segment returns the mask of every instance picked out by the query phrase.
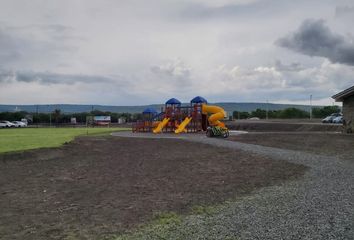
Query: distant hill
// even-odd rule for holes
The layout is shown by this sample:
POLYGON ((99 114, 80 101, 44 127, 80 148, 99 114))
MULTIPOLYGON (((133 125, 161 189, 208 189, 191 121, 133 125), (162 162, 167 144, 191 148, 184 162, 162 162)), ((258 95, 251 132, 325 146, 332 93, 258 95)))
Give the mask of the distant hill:
MULTIPOLYGON (((113 112, 124 113, 140 113, 146 108, 154 108, 159 111, 163 105, 161 104, 157 104, 138 106, 116 106, 94 105, 63 104, 51 104, 49 105, 0 105, 0 112, 11 112, 20 111, 46 113, 54 111, 54 109, 60 109, 64 113, 68 113, 89 112, 92 110, 96 110, 113 112)), ((309 111, 309 105, 278 104, 266 103, 241 103, 222 102, 218 103, 210 103, 219 106, 223 108, 228 112, 239 111, 245 111, 250 112, 255 110, 258 108, 263 109, 276 110, 281 110, 287 108, 293 107, 307 111, 309 111)))

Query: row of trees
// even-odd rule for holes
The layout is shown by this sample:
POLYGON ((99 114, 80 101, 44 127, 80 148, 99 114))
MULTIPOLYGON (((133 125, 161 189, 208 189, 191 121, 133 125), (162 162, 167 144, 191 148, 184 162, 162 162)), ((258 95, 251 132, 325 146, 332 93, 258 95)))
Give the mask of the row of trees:
POLYGON ((17 121, 25 118, 33 121, 31 123, 51 123, 55 124, 62 123, 70 123, 72 118, 76 118, 77 123, 84 124, 86 123, 86 118, 89 116, 111 116, 111 122, 118 122, 118 119, 122 117, 126 119, 126 121, 130 122, 142 118, 142 114, 120 113, 105 112, 96 110, 90 112, 74 113, 62 113, 59 108, 50 113, 29 113, 24 111, 16 112, 0 112, 0 120, 17 121))
MULTIPOLYGON (((268 111, 261 109, 256 109, 255 111, 249 112, 244 112, 234 111, 233 114, 233 118, 240 119, 245 119, 253 117, 257 117, 261 119, 269 118, 276 119, 276 118, 281 119, 308 118, 310 117, 310 113, 306 111, 296 108, 285 108, 287 109, 279 110, 272 110, 268 111)), ((327 106, 320 108, 316 107, 312 109, 312 117, 315 118, 323 118, 333 113, 336 113, 340 112, 340 108, 337 106, 327 106)))
MULTIPOLYGON (((118 122, 118 119, 122 117, 126 119, 127 122, 129 122, 142 119, 142 114, 138 113, 133 114, 129 113, 118 113, 106 112, 95 110, 90 112, 76 113, 62 113, 59 108, 50 113, 30 113, 22 111, 20 112, 0 112, 0 120, 16 121, 20 120, 24 118, 32 118, 33 123, 51 123, 55 124, 62 123, 70 123, 72 118, 76 118, 77 123, 81 123, 82 124, 86 123, 87 116, 111 116, 111 122, 118 122)), ((237 119, 246 119, 252 117, 257 117, 262 119, 269 118, 289 119, 292 118, 309 118, 310 113, 306 111, 300 109, 294 108, 289 108, 281 110, 272 110, 268 111, 261 109, 257 109, 251 112, 245 112, 233 111, 233 117, 237 119)), ((323 118, 333 113, 341 112, 339 106, 327 106, 320 108, 313 108, 312 113, 312 118, 323 118)))

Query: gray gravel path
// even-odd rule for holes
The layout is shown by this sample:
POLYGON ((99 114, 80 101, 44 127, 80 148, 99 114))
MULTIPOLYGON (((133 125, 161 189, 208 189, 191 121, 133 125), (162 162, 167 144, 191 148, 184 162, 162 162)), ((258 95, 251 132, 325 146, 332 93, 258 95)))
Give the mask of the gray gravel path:
MULTIPOLYGON (((179 227, 170 229, 168 234, 163 235, 169 239, 354 239, 354 166, 353 161, 340 160, 334 157, 321 156, 297 151, 287 150, 229 141, 213 138, 207 138, 202 135, 182 135, 177 138, 197 142, 246 151, 277 159, 305 165, 310 167, 303 178, 293 181, 286 182, 281 185, 262 188, 251 195, 230 203, 212 215, 192 215, 185 218, 179 227)), ((151 232, 140 235, 142 239, 157 239, 156 235, 151 232)), ((168 137, 167 133, 157 137, 168 137)), ((143 135, 148 138, 156 136, 143 135)))

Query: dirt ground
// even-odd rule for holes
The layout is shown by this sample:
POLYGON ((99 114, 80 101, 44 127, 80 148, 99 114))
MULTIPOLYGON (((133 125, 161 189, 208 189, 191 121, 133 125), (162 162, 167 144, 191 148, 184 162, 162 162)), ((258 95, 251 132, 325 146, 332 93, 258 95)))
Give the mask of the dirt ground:
POLYGON ((229 121, 226 123, 227 127, 231 130, 240 130, 262 132, 285 132, 289 131, 302 132, 341 132, 344 127, 340 124, 324 124, 319 121, 321 120, 314 121, 310 121, 306 122, 306 121, 300 119, 296 120, 287 119, 285 120, 260 120, 256 121, 248 120, 241 120, 229 121))
POLYGON ((0 155, 0 239, 97 239, 124 232, 150 220, 156 212, 172 211, 183 214, 190 212, 193 206, 216 204, 248 193, 257 188, 278 183, 287 179, 291 179, 301 176, 306 170, 304 166, 259 157, 242 152, 172 139, 135 139, 99 136, 94 137, 82 137, 58 149, 45 149, 0 155))
POLYGON ((285 149, 298 150, 312 153, 325 155, 334 156, 344 159, 354 161, 354 134, 345 134, 323 133, 306 133, 296 132, 282 133, 280 132, 276 133, 252 133, 229 137, 228 140, 238 141, 248 143, 272 147, 280 148, 285 149))

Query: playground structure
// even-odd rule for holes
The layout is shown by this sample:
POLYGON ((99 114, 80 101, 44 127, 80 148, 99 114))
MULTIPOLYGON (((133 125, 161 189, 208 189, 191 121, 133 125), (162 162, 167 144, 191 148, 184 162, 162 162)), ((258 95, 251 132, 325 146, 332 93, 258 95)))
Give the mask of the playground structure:
POLYGON ((133 132, 151 132, 156 134, 166 132, 179 134, 182 133, 193 133, 206 131, 208 137, 219 136, 228 137, 229 132, 222 121, 226 116, 224 109, 218 106, 208 105, 206 100, 202 97, 198 96, 191 100, 190 105, 182 106, 181 102, 174 98, 169 99, 161 109, 159 114, 155 109, 149 108, 145 109, 142 114, 142 119, 133 124, 132 129, 133 132))

